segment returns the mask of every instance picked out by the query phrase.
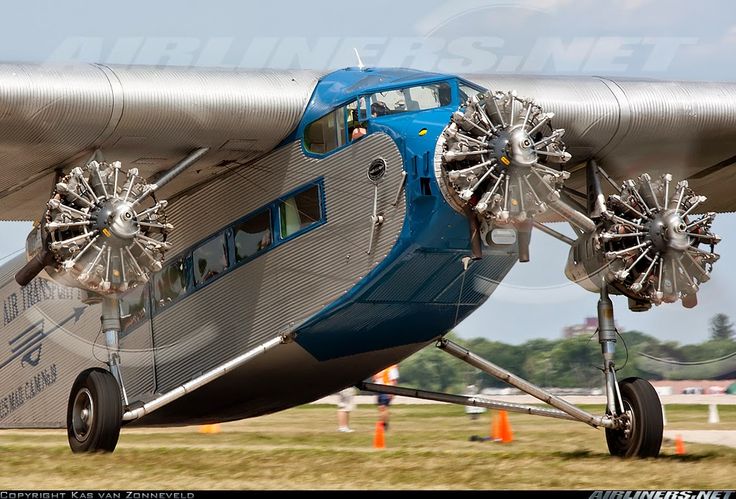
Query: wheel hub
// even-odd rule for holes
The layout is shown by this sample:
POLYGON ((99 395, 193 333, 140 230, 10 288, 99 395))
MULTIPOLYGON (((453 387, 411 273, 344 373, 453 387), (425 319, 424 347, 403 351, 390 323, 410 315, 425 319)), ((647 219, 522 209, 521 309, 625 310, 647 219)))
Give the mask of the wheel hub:
POLYGON ((86 388, 82 388, 77 394, 74 401, 72 412, 72 430, 76 439, 80 442, 84 442, 88 438, 94 419, 94 403, 90 391, 86 388))

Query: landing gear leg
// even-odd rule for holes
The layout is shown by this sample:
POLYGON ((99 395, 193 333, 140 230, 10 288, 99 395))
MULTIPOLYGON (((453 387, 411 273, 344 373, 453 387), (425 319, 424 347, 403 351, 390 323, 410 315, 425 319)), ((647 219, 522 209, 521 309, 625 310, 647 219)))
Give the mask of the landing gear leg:
POLYGON ((74 383, 68 403, 67 420, 68 440, 72 451, 76 453, 99 452, 112 452, 115 448, 119 437, 123 413, 123 400, 128 406, 128 401, 124 386, 120 367, 119 344, 119 335, 121 328, 119 302, 118 298, 104 297, 102 303, 102 325, 107 345, 109 371, 94 369, 82 372, 74 383))
POLYGON ((119 338, 121 330, 120 303, 118 298, 114 297, 104 297, 102 303, 102 326, 105 336, 106 345, 108 350, 108 365, 111 373, 120 386, 120 390, 126 407, 129 403, 124 384, 120 365, 119 344, 119 338))
POLYGON ((656 392, 650 383, 640 378, 628 378, 618 383, 616 379, 614 358, 616 341, 616 334, 612 302, 608 296, 606 281, 601 284, 600 298, 598 304, 598 335, 603 357, 603 371, 605 379, 607 402, 607 414, 614 416, 618 424, 613 428, 606 428, 606 439, 610 455, 622 457, 658 457, 662 442, 663 426, 661 403, 656 392))

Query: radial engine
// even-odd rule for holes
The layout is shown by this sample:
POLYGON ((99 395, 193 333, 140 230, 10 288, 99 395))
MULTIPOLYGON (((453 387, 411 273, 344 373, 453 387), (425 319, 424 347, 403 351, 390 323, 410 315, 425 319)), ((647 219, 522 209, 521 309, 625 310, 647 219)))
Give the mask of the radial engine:
POLYGON ((27 238, 26 249, 29 262, 15 277, 22 286, 26 284, 43 270, 52 279, 64 285, 81 288, 99 295, 116 295, 147 281, 151 273, 160 270, 164 255, 171 245, 166 239, 173 227, 166 220, 165 210, 167 201, 151 199, 157 185, 148 183, 135 168, 124 171, 119 161, 110 163, 91 161, 84 167, 75 167, 57 182, 42 217, 27 238))
POLYGON ((555 114, 545 111, 532 100, 518 97, 515 92, 488 92, 473 96, 453 114, 438 141, 435 153, 435 168, 442 192, 450 204, 469 218, 474 258, 482 257, 481 245, 517 244, 520 261, 528 261, 531 228, 535 226, 571 245, 565 276, 592 292, 598 292, 603 282, 607 282, 608 292, 628 296, 631 310, 646 310, 653 305, 681 300, 685 307, 694 307, 700 284, 709 280, 713 264, 720 258, 713 249, 721 239, 711 231, 715 213, 698 214, 706 198, 695 194, 685 180, 675 183, 668 173, 654 180, 648 173, 618 185, 592 160, 587 165, 588 193, 577 193, 589 200, 585 209, 570 199, 563 186, 571 174, 563 168, 572 158, 562 141, 565 131, 551 126, 555 114), (534 219, 546 213, 551 219, 568 221, 577 235, 574 240, 540 223, 534 219), (601 188, 601 177, 613 187, 613 193, 606 195, 601 188))

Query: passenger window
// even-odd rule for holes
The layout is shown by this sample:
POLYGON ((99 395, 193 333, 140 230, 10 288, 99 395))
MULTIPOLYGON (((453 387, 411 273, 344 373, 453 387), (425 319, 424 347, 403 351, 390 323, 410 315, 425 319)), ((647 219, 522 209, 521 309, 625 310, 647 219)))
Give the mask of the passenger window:
POLYGON ((188 281, 187 276, 186 261, 186 257, 181 257, 163 268, 160 272, 155 275, 153 284, 154 292, 154 298, 157 310, 163 308, 187 292, 188 281))
POLYGON ((224 271, 227 267, 227 255, 225 234, 223 233, 206 242, 193 251, 194 280, 196 285, 202 284, 224 271))
POLYGON ((235 252, 236 261, 240 262, 269 247, 272 243, 271 220, 270 211, 266 210, 251 217, 237 225, 234 230, 235 252))
POLYGON ((320 198, 318 186, 314 186, 284 201, 279 204, 280 236, 283 239, 320 220, 321 216, 320 198))
POLYGON ((120 301, 121 317, 121 329, 125 330, 135 325, 148 317, 148 286, 142 285, 133 289, 122 297, 120 301))

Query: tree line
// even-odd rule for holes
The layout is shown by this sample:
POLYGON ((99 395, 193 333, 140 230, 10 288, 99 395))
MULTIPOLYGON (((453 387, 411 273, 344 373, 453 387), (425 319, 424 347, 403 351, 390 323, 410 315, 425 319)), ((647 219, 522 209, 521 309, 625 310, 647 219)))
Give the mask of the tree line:
MULTIPOLYGON (((682 345, 674 341, 663 341, 639 331, 620 332, 617 343, 616 365, 619 379, 636 376, 651 380, 666 379, 716 379, 736 376, 736 344, 733 325, 726 314, 718 314, 710 320, 710 339, 702 343, 682 345)), ((512 345, 483 338, 462 339, 452 332, 447 337, 496 364, 540 386, 567 388, 595 388, 603 385, 603 377, 600 371, 602 360, 597 335, 552 340, 535 338, 520 345, 512 345)), ((400 363, 401 384, 427 390, 460 393, 471 383, 480 388, 507 387, 505 383, 482 372, 432 346, 428 346, 400 363)))

